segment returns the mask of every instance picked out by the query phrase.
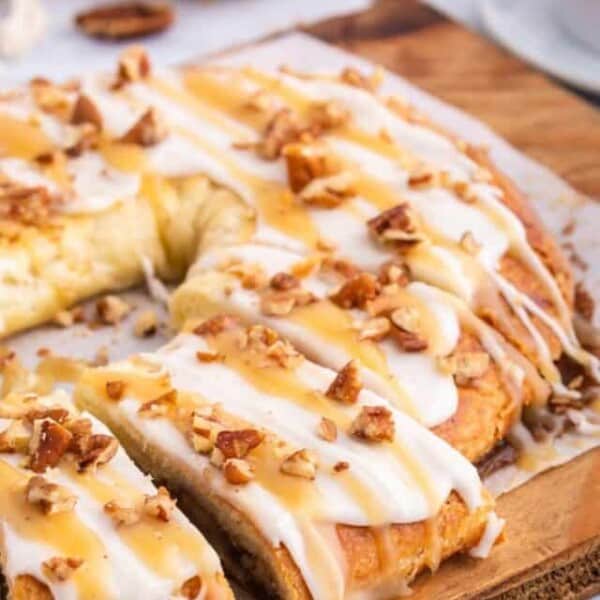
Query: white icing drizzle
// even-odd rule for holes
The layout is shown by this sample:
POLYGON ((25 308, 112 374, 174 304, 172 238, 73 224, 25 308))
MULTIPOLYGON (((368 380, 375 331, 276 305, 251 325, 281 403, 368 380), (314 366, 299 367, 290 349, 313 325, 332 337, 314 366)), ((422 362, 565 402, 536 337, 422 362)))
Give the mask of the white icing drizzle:
POLYGON ((504 519, 498 517, 495 512, 491 512, 488 516, 485 530, 478 544, 469 551, 469 555, 476 558, 486 558, 489 554, 492 548, 502 533, 506 522, 504 519))

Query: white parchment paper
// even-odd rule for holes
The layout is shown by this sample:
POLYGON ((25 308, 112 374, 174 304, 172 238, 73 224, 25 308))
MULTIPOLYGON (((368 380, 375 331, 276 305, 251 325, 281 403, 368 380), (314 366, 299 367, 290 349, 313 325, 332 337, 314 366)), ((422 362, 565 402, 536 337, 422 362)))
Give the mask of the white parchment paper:
MULTIPOLYGON (((471 142, 489 146, 493 159, 504 172, 508 173, 529 196, 550 229, 560 240, 571 243, 587 268, 576 267, 578 279, 583 279, 595 298, 600 298, 600 205, 577 193, 563 180, 538 163, 530 159, 508 144, 482 123, 424 92, 398 76, 389 73, 383 85, 383 93, 401 94, 443 126, 471 142), (563 234, 564 226, 574 222, 572 232, 563 234)), ((123 358, 135 351, 156 349, 172 334, 164 329, 155 337, 140 341, 131 335, 135 313, 117 328, 102 328, 90 333, 83 325, 64 331, 48 326, 18 336, 7 342, 31 365, 36 361, 36 350, 40 347, 49 347, 58 353, 91 358, 100 346, 107 346, 111 359, 123 358)), ((218 59, 222 63, 239 65, 248 63, 263 68, 276 68, 284 63, 299 70, 310 71, 336 71, 349 65, 368 70, 373 68, 373 64, 303 34, 293 33, 231 53, 218 59)), ((550 456, 540 462, 540 467, 547 468, 560 464, 600 444, 600 436, 569 435, 562 438, 555 453, 543 453, 550 456)), ((498 493, 519 485, 533 476, 533 472, 510 468, 495 476, 490 483, 498 493)), ((147 306, 150 301, 142 292, 129 294, 129 299, 141 306, 147 306)), ((106 56, 101 67, 112 68, 112 57, 106 56)))

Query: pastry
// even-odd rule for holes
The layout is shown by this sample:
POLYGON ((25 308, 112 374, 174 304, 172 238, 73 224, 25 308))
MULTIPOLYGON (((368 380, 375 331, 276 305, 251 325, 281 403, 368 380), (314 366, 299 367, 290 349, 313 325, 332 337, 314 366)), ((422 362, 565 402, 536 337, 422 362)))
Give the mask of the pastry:
POLYGON ((257 583, 268 597, 342 599, 361 593, 389 597, 401 592, 416 574, 426 567, 434 569, 444 557, 473 547, 475 554, 486 553, 501 529, 501 522, 492 511, 492 501, 482 487, 476 469, 455 450, 379 396, 363 388, 352 362, 338 373, 306 360, 289 342, 262 325, 241 326, 233 316, 217 315, 175 338, 156 354, 146 354, 84 373, 75 392, 78 401, 110 425, 140 464, 176 492, 189 516, 202 527, 231 570, 244 580, 257 583), (118 385, 119 394, 110 393, 118 385))
POLYGON ((142 598, 160 600, 192 598, 233 599, 233 595, 223 575, 218 556, 176 506, 175 501, 164 487, 156 488, 135 466, 108 429, 88 413, 78 411, 67 393, 59 390, 43 395, 17 389, 0 400, 0 566, 10 600, 46 600, 102 598, 142 598))

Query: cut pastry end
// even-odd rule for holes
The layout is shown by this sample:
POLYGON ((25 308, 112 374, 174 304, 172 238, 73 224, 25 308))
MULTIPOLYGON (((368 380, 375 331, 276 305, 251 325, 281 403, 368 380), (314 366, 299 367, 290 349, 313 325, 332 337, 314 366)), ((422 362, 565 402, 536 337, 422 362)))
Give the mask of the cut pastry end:
POLYGON ((213 600, 233 600, 233 594, 223 574, 218 556, 177 507, 166 489, 154 487, 147 477, 140 472, 107 428, 88 413, 79 411, 65 392, 58 390, 46 395, 25 391, 12 391, 0 402, 0 571, 9 598, 23 600, 61 600, 67 585, 73 598, 83 599, 98 594, 102 597, 142 597, 154 600, 172 598, 209 598, 213 600))
POLYGON ((483 536, 493 504, 469 462, 424 428, 392 408, 383 399, 363 390, 355 404, 343 404, 324 394, 336 374, 308 361, 273 331, 259 326, 244 328, 233 318, 220 316, 195 328, 196 333, 183 334, 157 353, 86 371, 77 387, 77 401, 110 425, 136 461, 177 495, 184 510, 213 544, 234 576, 281 599, 345 598, 357 591, 370 592, 387 587, 397 592, 424 568, 436 568, 442 559, 475 546, 483 536), (360 418, 364 431, 374 431, 366 421, 373 412, 388 418, 385 437, 354 435, 353 420, 360 418), (446 465, 434 473, 420 457, 409 450, 419 440, 446 465), (403 490, 413 519, 401 511, 394 499, 404 485, 398 475, 407 469, 415 479, 403 490), (323 414, 337 427, 337 438, 324 439, 318 429, 323 414), (117 401, 106 394, 106 383, 122 380, 125 392, 117 401), (387 483, 375 483, 385 467, 387 483), (385 502, 386 485, 395 490, 385 502), (375 559, 383 543, 388 552, 375 559), (209 352, 219 360, 202 360, 209 352), (237 468, 233 478, 229 466, 237 468))

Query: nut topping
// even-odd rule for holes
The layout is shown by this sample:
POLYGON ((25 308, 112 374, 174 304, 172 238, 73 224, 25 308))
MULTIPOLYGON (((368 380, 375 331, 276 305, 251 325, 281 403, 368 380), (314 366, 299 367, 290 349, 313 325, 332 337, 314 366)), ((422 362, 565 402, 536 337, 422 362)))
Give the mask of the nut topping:
POLYGON ((340 289, 330 296, 331 301, 342 308, 348 309, 351 308, 359 308, 364 309, 369 301, 375 299, 381 290, 381 286, 375 276, 369 273, 363 272, 354 276, 343 284, 340 289))
POLYGON ((201 591, 202 587, 202 580, 199 574, 191 577, 184 582, 181 587, 179 595, 186 600, 195 600, 199 595, 201 591))
POLYGON ((162 486, 158 488, 156 495, 145 497, 143 509, 145 514, 164 522, 170 521, 172 513, 175 508, 176 502, 170 495, 167 489, 162 486))
POLYGON ((172 389, 155 398, 143 403, 138 410, 138 414, 145 417, 152 418, 161 417, 167 415, 171 409, 175 407, 177 403, 177 390, 172 389))
POLYGON ((358 325, 359 335, 359 340, 367 340, 380 341, 391 331, 391 325, 389 319, 385 317, 377 317, 366 320, 358 325))
POLYGON ((29 468, 37 473, 43 473, 47 468, 56 466, 64 455, 69 447, 72 435, 65 427, 49 419, 34 420, 33 431, 30 442, 30 459, 29 468))
POLYGON ((378 278, 382 285, 388 285, 395 284, 404 287, 410 282, 410 270, 407 264, 399 259, 396 259, 385 262, 380 268, 378 278))
POLYGON ((340 79, 343 83, 372 92, 376 91, 382 82, 383 78, 383 71, 380 69, 375 69, 372 74, 368 76, 361 73, 358 69, 351 67, 345 67, 340 75, 340 79))
POLYGON ((350 464, 346 461, 339 461, 334 465, 333 469, 335 473, 339 473, 347 470, 350 468, 350 464))
POLYGON ((120 142, 135 144, 145 147, 153 146, 164 140, 168 134, 166 126, 154 108, 148 108, 133 126, 122 136, 120 142))
POLYGON ((338 402, 345 404, 354 404, 358 399, 362 386, 359 369, 355 360, 351 360, 341 369, 325 393, 326 396, 338 402))
POLYGON ((197 360, 202 363, 206 363, 215 362, 223 359, 222 355, 215 351, 210 350, 208 351, 197 351, 196 356, 197 360))
POLYGON ((275 290, 280 291, 287 291, 291 289, 296 288, 300 286, 300 282, 297 277, 291 274, 284 272, 279 272, 272 277, 269 283, 270 287, 275 290))
POLYGON ((312 105, 309 110, 309 120, 311 124, 311 130, 325 131, 341 127, 347 124, 351 116, 348 110, 337 101, 329 101, 327 102, 317 102, 312 105))
POLYGON ((121 380, 110 380, 106 382, 105 387, 106 393, 109 398, 113 400, 120 400, 123 396, 126 387, 126 383, 121 380))
POLYGON ((420 166, 409 175, 408 184, 410 188, 421 189, 430 188, 434 186, 439 182, 435 172, 429 168, 424 166, 420 166))
POLYGON ((77 14, 75 20, 76 26, 89 36, 120 40, 143 36, 163 31, 173 23, 175 15, 172 6, 165 2, 151 2, 133 1, 131 2, 119 2, 114 4, 102 5, 87 11, 77 14))
POLYGON ((391 411, 383 406, 365 406, 351 424, 350 429, 350 434, 358 438, 373 442, 392 441, 394 437, 395 430, 395 426, 391 411))
POLYGON ((29 503, 38 505, 43 512, 48 515, 71 511, 77 502, 77 498, 66 488, 50 482, 40 475, 36 475, 29 480, 25 489, 25 494, 26 498, 29 503))
POLYGON ((317 459, 313 452, 307 449, 301 449, 288 456, 282 463, 280 469, 284 474, 311 480, 315 479, 318 466, 317 459))
POLYGON ((299 194, 299 198, 304 202, 309 205, 327 208, 335 208, 341 204, 346 199, 355 195, 354 183, 355 179, 352 171, 345 171, 328 176, 312 180, 299 194))
POLYGON ((53 557, 48 560, 43 562, 42 566, 46 575, 50 578, 58 582, 63 582, 68 580, 72 575, 83 563, 83 559, 70 557, 53 557))
POLYGON ((337 427, 334 421, 328 418, 323 417, 319 423, 317 433, 320 438, 326 441, 330 442, 334 442, 337 438, 337 427))
POLYGON ((11 422, 9 426, 5 430, 0 433, 0 453, 28 453, 29 442, 31 435, 30 431, 21 420, 16 420, 11 422))
POLYGON ((112 295, 108 295, 99 299, 96 303, 96 308, 97 314, 102 323, 109 325, 115 325, 121 321, 130 312, 131 308, 126 302, 117 296, 112 295))
POLYGON ((101 113, 96 105, 90 97, 82 93, 78 97, 75 103, 71 117, 71 123, 75 125, 81 125, 87 123, 92 125, 99 131, 101 131, 103 126, 103 122, 101 113))
POLYGON ((283 108, 278 110, 269 122, 266 128, 263 139, 256 146, 256 150, 261 157, 267 160, 274 160, 280 157, 283 149, 285 145, 298 140, 301 135, 302 130, 297 116, 288 108, 283 108))
POLYGON ((141 511, 136 507, 121 503, 116 500, 112 500, 105 504, 103 508, 105 513, 111 518, 116 526, 125 526, 132 525, 140 521, 141 517, 141 511))
POLYGON ((308 184, 317 179, 326 177, 340 173, 340 166, 338 162, 329 151, 327 147, 316 144, 306 144, 294 143, 285 145, 283 152, 286 162, 289 183, 291 188, 294 193, 298 193, 305 189, 308 184))
POLYGON ((454 375, 455 380, 458 385, 468 385, 474 380, 483 376, 490 366, 490 358, 488 354, 484 352, 459 352, 446 357, 438 358, 438 367, 445 373, 454 375))
POLYGON ((134 327, 134 333, 136 337, 143 338, 152 336, 157 332, 158 326, 158 318, 156 312, 151 308, 140 313, 136 320, 134 327))
POLYGON ((193 329, 193 333, 197 335, 216 335, 230 329, 234 328, 238 326, 238 322, 235 317, 227 315, 217 315, 204 321, 193 329))
POLYGON ((218 433, 215 444, 223 454, 226 459, 231 458, 245 458, 251 450, 261 444, 264 438, 264 434, 254 429, 244 429, 240 430, 229 431, 225 430, 218 433))
POLYGON ((254 474, 252 466, 245 460, 237 458, 230 458, 224 461, 222 468, 225 478, 230 483, 234 485, 243 485, 249 482, 254 478, 254 474))
POLYGON ((78 470, 81 472, 92 470, 109 462, 114 457, 118 450, 119 445, 116 439, 110 435, 100 434, 94 434, 90 436, 85 453, 79 457, 78 470))
POLYGON ((375 238, 384 243, 411 244, 423 241, 424 237, 418 230, 416 216, 410 206, 406 203, 402 203, 381 213, 367 222, 370 232, 375 238))
POLYGON ((131 46, 122 53, 119 60, 117 75, 117 79, 115 83, 115 87, 120 87, 128 83, 139 81, 150 75, 151 69, 151 65, 150 60, 145 50, 140 46, 131 46))
POLYGON ((412 307, 406 306, 396 308, 391 314, 390 317, 392 324, 391 335, 399 346, 406 352, 420 352, 426 350, 428 346, 427 340, 422 337, 419 332, 420 326, 420 318, 418 310, 412 307))
POLYGON ((196 452, 207 454, 213 450, 216 436, 221 426, 207 418, 196 409, 192 415, 191 436, 193 446, 196 452))

